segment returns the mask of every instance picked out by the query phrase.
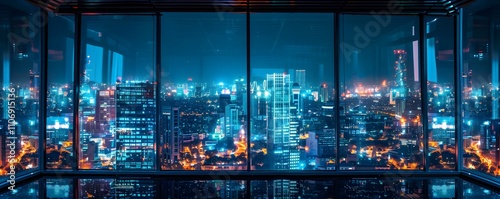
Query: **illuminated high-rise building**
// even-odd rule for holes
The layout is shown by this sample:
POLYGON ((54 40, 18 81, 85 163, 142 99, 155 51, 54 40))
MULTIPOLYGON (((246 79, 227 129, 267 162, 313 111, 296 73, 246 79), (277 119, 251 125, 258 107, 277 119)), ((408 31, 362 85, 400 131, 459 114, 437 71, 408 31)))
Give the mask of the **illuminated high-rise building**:
POLYGON ((398 49, 400 50, 394 50, 395 60, 395 67, 394 65, 395 73, 395 86, 400 97, 403 97, 407 95, 407 88, 408 90, 407 80, 406 55, 407 54, 405 50, 398 49))
POLYGON ((116 117, 115 94, 115 90, 109 89, 111 90, 102 90, 98 91, 98 95, 96 97, 97 101, 96 102, 96 121, 97 129, 98 127, 100 133, 109 133, 110 129, 112 129, 115 122, 116 117))
POLYGON ((251 111, 250 115, 259 116, 265 116, 267 115, 268 103, 269 103, 268 99, 270 94, 269 91, 266 90, 264 91, 259 90, 252 94, 253 97, 251 98, 252 102, 250 103, 251 107, 251 111))
POLYGON ((148 82, 130 82, 125 83, 117 83, 116 92, 116 110, 117 122, 116 120, 117 152, 116 159, 117 169, 150 169, 154 168, 155 154, 154 147, 155 125, 155 86, 148 82))
POLYGON ((290 169, 295 170, 301 169, 300 166, 300 158, 299 143, 300 125, 301 121, 300 118, 301 114, 300 109, 302 108, 300 105, 301 101, 300 98, 300 87, 298 83, 294 83, 292 87, 292 92, 290 108, 290 169))
POLYGON ((267 77, 268 89, 270 93, 268 115, 267 122, 268 120, 268 148, 269 154, 272 154, 272 159, 275 161, 272 169, 279 170, 290 170, 290 105, 291 101, 290 98, 291 94, 290 81, 290 77, 288 74, 278 73, 273 74, 268 74, 267 77))
MULTIPOLYGON (((493 120, 492 121, 492 127, 493 131, 492 134, 493 134, 492 138, 492 142, 491 142, 493 146, 491 147, 495 148, 493 150, 500 148, 500 119, 495 119, 493 120)), ((497 168, 500 164, 500 153, 498 152, 497 151, 495 158, 496 164, 497 162, 497 168)))
POLYGON ((33 99, 38 99, 39 97, 40 79, 40 75, 38 71, 37 72, 38 66, 36 64, 32 71, 31 69, 29 72, 30 80, 30 97, 33 99))
POLYGON ((176 163, 180 160, 180 129, 180 112, 178 107, 163 106, 162 111, 161 120, 162 120, 160 125, 162 134, 160 138, 164 144, 163 149, 161 162, 169 164, 176 163))
POLYGON ((320 88, 319 89, 319 94, 320 102, 327 102, 329 99, 329 93, 327 84, 321 84, 320 88))
POLYGON ((239 108, 237 105, 233 104, 230 104, 225 107, 225 128, 226 128, 224 132, 226 137, 237 137, 240 127, 240 124, 238 119, 239 113, 239 108))
POLYGON ((469 70, 467 74, 465 71, 466 71, 468 67, 468 63, 464 63, 464 69, 463 67, 464 72, 462 75, 462 83, 461 90, 462 88, 463 99, 470 99, 472 91, 472 70, 469 70))
POLYGON ((47 127, 46 128, 46 136, 47 134, 46 145, 48 147, 53 147, 57 149, 65 144, 63 144, 63 143, 70 140, 72 134, 68 132, 73 128, 71 123, 70 122, 68 117, 48 117, 46 123, 47 127))

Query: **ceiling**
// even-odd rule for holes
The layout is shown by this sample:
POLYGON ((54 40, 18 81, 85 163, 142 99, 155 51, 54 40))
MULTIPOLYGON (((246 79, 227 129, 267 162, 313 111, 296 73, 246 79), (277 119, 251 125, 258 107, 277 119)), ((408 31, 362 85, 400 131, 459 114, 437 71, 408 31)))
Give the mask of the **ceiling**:
POLYGON ((385 11, 395 10, 399 12, 392 14, 404 14, 453 15, 457 13, 458 9, 474 1, 475 0, 372 0, 277 0, 271 1, 261 0, 25 0, 51 11, 64 14, 77 13, 120 13, 143 12, 185 11, 224 12, 243 12, 248 10, 252 12, 325 12, 350 13, 365 13, 385 11))

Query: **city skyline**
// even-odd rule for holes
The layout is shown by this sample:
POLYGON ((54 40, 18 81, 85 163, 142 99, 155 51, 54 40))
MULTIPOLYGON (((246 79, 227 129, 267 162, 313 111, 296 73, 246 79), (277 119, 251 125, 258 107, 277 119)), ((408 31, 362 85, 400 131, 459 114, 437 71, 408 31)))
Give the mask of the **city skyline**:
MULTIPOLYGON (((2 63, 2 127, 7 126, 7 88, 15 87, 18 118, 18 148, 20 171, 38 167, 38 153, 45 152, 45 166, 50 169, 117 170, 135 169, 184 170, 422 170, 455 170, 460 167, 499 176, 500 154, 495 151, 499 144, 498 131, 498 76, 494 71, 486 79, 480 68, 486 66, 495 71, 495 57, 485 58, 484 50, 471 49, 465 53, 461 87, 455 88, 453 39, 443 36, 452 19, 425 17, 425 42, 420 43, 416 17, 401 17, 380 35, 371 37, 366 47, 356 49, 349 62, 346 52, 333 50, 333 33, 341 32, 340 41, 353 43, 354 26, 371 21, 365 16, 342 15, 341 30, 333 30, 333 13, 293 15, 261 13, 252 15, 250 36, 241 22, 246 20, 245 15, 229 15, 222 21, 213 13, 182 19, 182 13, 172 13, 161 22, 162 27, 178 27, 164 32, 165 38, 158 46, 162 48, 162 66, 156 66, 154 25, 149 16, 128 17, 100 16, 84 16, 87 30, 78 46, 82 52, 78 82, 74 82, 73 40, 71 31, 61 33, 53 48, 62 52, 50 51, 49 70, 62 73, 47 77, 48 93, 42 93, 40 64, 36 54, 11 53, 2 63), (47 113, 45 149, 39 149, 38 113, 47 113), (127 20, 146 31, 131 40, 128 35, 115 36, 128 28, 127 20), (456 110, 463 110, 462 135, 456 135, 456 110), (427 78, 420 75, 421 66, 427 66, 427 78), (47 107, 40 107, 41 96, 46 96, 47 107), (423 55, 419 55, 421 43, 428 47, 423 55), (463 165, 458 165, 457 152, 462 154, 463 165), (456 95, 461 95, 460 108, 456 107, 456 95), (23 74, 19 81, 9 74, 23 74), (102 25, 113 22, 112 31, 102 25), (421 79, 428 79, 423 92, 421 79), (247 57, 247 35, 251 46, 247 57), (333 73, 338 60, 339 74, 333 73), (426 63, 417 63, 424 55, 426 63), (334 59, 334 53, 339 53, 339 60, 334 59)), ((282 180, 276 186, 295 188, 291 180, 282 180)), ((6 174, 8 167, 2 164, 2 173, 6 174)), ((476 46, 474 38, 467 38, 476 46)), ((6 163, 6 156, 2 156, 2 163, 6 163)))
MULTIPOLYGON (((193 98, 207 97, 212 95, 219 96, 226 95, 223 93, 228 92, 229 96, 228 101, 224 106, 231 107, 232 102, 238 101, 238 97, 243 92, 248 94, 246 89, 248 88, 245 81, 241 79, 237 80, 232 84, 215 84, 211 86, 216 87, 216 89, 209 92, 205 92, 210 90, 208 88, 202 87, 202 88, 190 86, 188 85, 194 85, 188 81, 184 84, 174 85, 175 86, 181 86, 179 90, 181 90, 184 92, 176 92, 178 97, 186 99, 193 98), (238 82, 241 82, 241 86, 237 86, 238 82)), ((280 75, 286 79, 285 84, 288 85, 286 91, 285 96, 288 96, 285 101, 289 104, 286 109, 292 110, 291 109, 290 103, 296 103, 299 101, 293 102, 293 100, 297 100, 292 96, 295 94, 300 94, 301 90, 299 86, 295 87, 292 86, 292 81, 290 81, 290 75, 285 73, 276 73, 272 74, 268 74, 267 81, 265 81, 261 84, 258 83, 256 89, 258 90, 250 91, 256 98, 260 91, 257 89, 261 88, 263 93, 264 97, 267 95, 274 96, 276 91, 273 85, 275 80, 268 78, 280 75), (270 94, 266 94, 268 90, 270 94), (298 91, 294 91, 295 88, 298 91)), ((390 98, 394 95, 391 94, 393 90, 388 88, 384 89, 384 85, 381 83, 379 90, 367 87, 360 86, 345 90, 342 94, 346 100, 350 98, 367 98, 367 99, 375 97, 376 98, 390 98), (352 91, 351 95, 346 95, 351 91, 352 91)), ((307 95, 313 97, 313 101, 316 101, 325 103, 329 101, 322 99, 322 95, 333 96, 333 89, 327 90, 326 93, 323 90, 323 84, 315 89, 307 90, 306 88, 307 95)), ((92 95, 82 98, 82 99, 90 101, 88 103, 95 104, 95 103, 99 104, 99 99, 95 95, 96 94, 102 95, 101 92, 102 91, 94 90, 105 85, 95 86, 89 85, 89 87, 83 87, 91 90, 87 90, 83 89, 84 93, 86 92, 90 93, 94 93, 93 98, 92 95)), ((431 147, 436 147, 441 148, 440 151, 444 148, 436 146, 439 145, 454 145, 454 141, 450 140, 439 140, 440 138, 433 136, 439 134, 431 134, 429 142, 431 147), (433 144, 435 140, 438 145, 433 144)), ((438 89, 437 91, 444 94, 446 96, 450 97, 453 92, 447 85, 443 85, 435 84, 431 89, 438 89), (447 92, 443 92, 444 88, 447 92)), ((380 157, 381 154, 378 154, 373 148, 367 147, 369 148, 362 148, 361 151, 357 151, 356 153, 368 155, 366 156, 370 157, 380 157), (364 152, 369 151, 366 153, 364 152)), ((399 66, 394 69, 396 70, 395 74, 396 80, 393 85, 388 83, 385 87, 391 87, 391 85, 395 89, 401 89, 401 83, 395 83, 398 81, 402 82, 400 77, 399 80, 397 75, 401 73, 397 71, 403 70, 404 66, 399 66)), ((451 129, 455 127, 448 127, 444 126, 446 121, 446 120, 441 122, 439 117, 436 117, 432 126, 432 128, 440 129, 449 128, 451 129)), ((400 110, 400 113, 397 113, 398 102, 397 98, 406 98, 405 95, 394 96, 396 97, 394 101, 396 109, 395 110, 397 115, 401 116, 405 114, 406 110, 400 110)), ((165 92, 166 91, 175 91, 173 90, 168 90, 173 88, 166 85, 163 88, 161 93, 166 97, 173 93, 165 92)), ((65 127, 57 120, 55 125, 59 126, 53 128, 60 129, 60 128, 69 129, 72 124, 63 124, 67 126, 65 127)), ((391 163, 389 160, 388 164, 393 166, 399 169, 399 167, 404 168, 409 168, 407 164, 400 165, 397 163, 391 163)), ((466 150, 467 154, 476 154, 479 150, 477 147, 476 149, 472 148, 467 148, 466 150)), ((298 81, 302 81, 302 78, 306 79, 307 75, 300 75, 296 77, 294 83, 297 83, 298 81)), ((476 97, 477 95, 474 88, 469 90, 470 94, 466 96, 472 97, 476 97)), ((293 72, 296 72, 294 73, 307 74, 307 70, 299 69, 293 72)), ((36 83, 33 83, 29 85, 32 87, 31 91, 38 92, 36 88, 33 87, 38 87, 36 83)), ((29 98, 37 99, 37 95, 33 95, 29 93, 23 94, 29 98)), ((218 125, 223 127, 225 122, 230 123, 231 119, 221 119, 222 125, 218 125)), ((230 109, 222 108, 224 115, 228 114, 230 109)), ((347 101, 341 102, 341 105, 346 103, 343 108, 350 106, 347 101)), ((298 145, 299 138, 293 138, 289 137, 288 140, 296 140, 298 145)), ((364 113, 365 115, 367 110, 360 110, 361 112, 357 112, 354 114, 364 113)), ((487 172, 499 173, 498 172, 497 168, 487 172)), ((61 93, 61 89, 67 88, 67 86, 63 86, 56 92, 61 93)), ((472 84, 467 84, 464 88, 472 88, 472 84)), ((68 118, 63 118, 60 119, 68 123, 68 118)), ((275 135, 269 133, 270 137, 268 138, 275 138, 275 135)), ((455 160, 450 159, 447 164, 453 163, 455 160)), ((95 84, 89 79, 86 81, 90 84, 95 84)), ((308 162, 301 159, 299 162, 308 164, 306 163, 308 162)), ((269 114, 273 112, 273 106, 271 106, 269 114)), ((454 165, 449 165, 444 167, 454 168, 454 165)), ((237 110, 244 107, 238 108, 238 105, 233 105, 237 110)), ((291 132, 297 132, 295 131, 287 130, 287 135, 291 132)), ((302 146, 306 148, 311 148, 307 144, 302 146)), ((446 104, 450 104, 448 100, 444 99, 446 104)), ((113 89, 109 90, 102 90, 108 92, 112 92, 113 89)), ((285 117, 292 119, 291 114, 285 117)), ((491 138, 487 137, 486 139, 493 139, 493 143, 496 138, 491 138)), ((129 82, 125 80, 124 84, 129 84, 129 82)), ((65 139, 69 139, 69 137, 63 137, 63 141, 65 139)), ((490 142, 492 141, 486 140, 481 141, 484 142, 490 142)), ((35 77, 31 71, 30 76, 35 77)), ((350 112, 348 111, 342 114, 349 114, 350 112)), ((396 59, 401 59, 401 57, 396 56, 396 59)), ((342 129, 340 129, 341 134, 344 134, 342 129)), ((246 101, 242 97, 240 100, 246 101)), ((91 127, 98 129, 101 127, 91 127)), ((306 137, 307 134, 300 135, 306 137)), ((486 94, 490 93, 487 89, 486 94)), ((404 118, 410 120, 413 118, 404 118)), ((290 121, 288 121, 287 124, 290 125, 290 121)), ((475 142, 473 137, 472 143, 475 142)), ((304 84, 308 84, 306 80, 304 84)), ((131 84, 135 84, 134 82, 130 82, 131 84)), ((293 106, 301 106, 297 104, 293 106)), ((237 102, 242 104, 242 101, 237 102)), ((208 132, 207 136, 211 135, 208 132)), ((481 93, 485 94, 483 90, 481 93)), ((447 120, 452 120, 454 119, 452 118, 447 120)), ((401 123, 402 126, 406 124, 401 123)), ((485 160, 480 159, 481 162, 485 160)), ((273 146, 268 149, 274 148, 273 146)), ((287 161, 288 157, 284 160, 287 161)), ((398 62, 404 62, 403 60, 398 62)), ((473 75, 470 72, 469 75, 473 75)), ((469 77, 465 78, 473 79, 469 77)), ((118 87, 121 84, 117 84, 118 87)), ((64 93, 69 91, 63 91, 64 93)), ((466 98, 467 101, 470 98, 466 98)), ((271 100, 269 103, 273 103, 271 100)), ((412 131, 409 128, 408 131, 412 131)), ((231 130, 227 130, 228 133, 231 130)), ((290 155, 289 158, 293 158, 290 155)), ((485 155, 484 158, 488 158, 485 155)), ((296 165, 294 168, 298 168, 296 165)), ((120 81, 116 83, 121 83, 120 81)), ((409 105, 404 105, 407 107, 409 105)), ((227 118, 232 118, 231 116, 227 118)), ((178 87, 174 87, 177 89, 178 87)), ((439 104, 436 106, 440 106, 439 104)), ((378 110, 379 112, 382 110, 378 110)), ((107 127, 111 129, 113 128, 107 127)), ((384 132, 384 136, 386 136, 384 132)), ((99 116, 95 117, 98 118, 99 116)), ((309 134, 312 132, 307 133, 309 134)), ((279 106, 282 107, 282 105, 279 106)), ((342 146, 342 140, 341 143, 342 146)), ((291 152, 291 150, 288 151, 291 152)), ((149 84, 152 85, 154 84, 149 84)), ((70 95, 65 95, 68 96, 70 95)), ((346 110, 348 109, 343 109, 346 110)), ((95 116, 90 116, 93 117, 95 116)), ((291 127, 286 127, 289 128, 291 127)), ((359 129, 362 130, 364 129, 359 129)), ((230 133, 233 134, 235 133, 230 133)), ((470 135, 473 136, 475 135, 470 135)))

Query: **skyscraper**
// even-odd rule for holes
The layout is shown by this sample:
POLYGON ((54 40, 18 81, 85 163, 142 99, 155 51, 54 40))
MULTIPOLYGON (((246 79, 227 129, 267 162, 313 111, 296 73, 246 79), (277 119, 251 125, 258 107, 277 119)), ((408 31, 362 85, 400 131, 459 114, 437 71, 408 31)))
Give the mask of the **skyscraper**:
POLYGON ((115 90, 109 89, 111 90, 102 90, 98 91, 96 112, 97 128, 99 129, 99 133, 109 133, 110 129, 112 129, 112 125, 114 125, 116 118, 115 94, 115 90))
POLYGON ((406 72, 407 74, 406 63, 406 51, 404 50, 398 49, 400 50, 394 50, 395 60, 395 67, 394 65, 395 73, 395 86, 398 93, 399 91, 399 96, 403 97, 407 95, 407 87, 408 89, 407 81, 406 76, 407 78, 406 72))
POLYGON ((30 97, 33 99, 38 99, 39 97, 40 75, 38 72, 38 66, 36 63, 33 69, 29 71, 30 81, 30 97))
POLYGON ((267 77, 268 89, 270 93, 270 99, 267 122, 268 120, 268 148, 272 157, 271 157, 274 161, 273 169, 280 170, 290 170, 290 98, 291 94, 290 83, 290 78, 289 74, 275 73, 273 74, 268 74, 267 77))
POLYGON ((116 123, 117 131, 117 154, 116 163, 118 169, 150 169, 154 168, 155 153, 154 148, 155 122, 155 89, 154 85, 148 82, 133 82, 119 83, 118 81, 116 89, 116 113, 117 119, 116 123))
POLYGON ((328 101, 329 99, 329 93, 327 84, 323 83, 322 85, 321 83, 319 94, 320 102, 324 102, 323 103, 328 101))
POLYGON ((162 159, 162 163, 172 164, 173 163, 177 163, 180 159, 180 117, 180 112, 178 107, 163 106, 162 110, 162 114, 161 119, 162 119, 161 126, 160 130, 164 133, 161 136, 162 143, 166 146, 163 146, 162 159))
POLYGON ((236 137, 239 131, 240 127, 239 120, 238 121, 239 112, 239 108, 237 105, 233 104, 230 104, 225 107, 225 128, 226 128, 225 132, 225 136, 228 137, 236 137))
POLYGON ((301 88, 305 88, 306 84, 305 86, 306 80, 306 71, 302 69, 303 70, 295 70, 295 79, 294 83, 298 83, 301 88))
POLYGON ((300 159, 299 142, 300 118, 301 114, 300 110, 302 107, 300 106, 301 102, 300 95, 300 87, 298 83, 294 83, 292 87, 292 92, 290 108, 290 169, 295 170, 301 169, 300 166, 300 159))

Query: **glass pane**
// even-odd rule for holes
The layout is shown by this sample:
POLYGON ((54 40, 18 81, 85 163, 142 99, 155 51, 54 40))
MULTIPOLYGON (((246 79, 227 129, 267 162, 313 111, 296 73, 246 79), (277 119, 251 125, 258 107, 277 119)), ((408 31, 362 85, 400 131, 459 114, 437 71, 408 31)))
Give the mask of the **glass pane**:
POLYGON ((84 199, 97 198, 156 198, 159 191, 156 185, 155 181, 151 180, 121 179, 78 179, 78 198, 84 199))
POLYGON ((429 179, 429 193, 431 193, 432 194, 428 197, 431 198, 437 198, 435 199, 444 198, 455 198, 456 188, 456 181, 460 182, 462 182, 454 179, 429 179))
POLYGON ((420 179, 401 179, 388 177, 384 179, 361 179, 343 180, 335 181, 335 183, 339 184, 340 190, 334 190, 338 193, 337 198, 347 198, 351 199, 366 198, 378 198, 382 199, 405 198, 430 198, 424 190, 428 181, 420 179))
POLYGON ((253 13, 251 17, 251 103, 251 139, 252 169, 285 170, 333 170, 335 163, 335 132, 333 94, 333 14, 309 13, 253 13))
POLYGON ((46 189, 46 198, 51 199, 67 199, 74 198, 73 193, 73 179, 65 179, 59 178, 61 179, 46 179, 45 185, 44 185, 46 189))
POLYGON ((480 186, 467 181, 463 180, 463 199, 474 199, 478 198, 487 199, 497 199, 500 197, 500 193, 496 190, 491 190, 487 188, 483 187, 480 186))
POLYGON ((115 181, 112 179, 78 179, 78 198, 86 199, 89 198, 106 198, 113 197, 113 195, 111 195, 111 189, 112 183, 115 181))
POLYGON ((5 182, 7 176, 12 179, 21 175, 31 169, 38 168, 39 126, 39 110, 40 68, 41 62, 40 58, 41 42, 40 32, 46 21, 38 9, 28 4, 13 2, 0 3, 2 17, 0 21, 0 67, 0 163, 0 181, 5 182))
POLYGON ((245 14, 235 13, 224 13, 224 18, 220 18, 219 13, 163 13, 162 22, 162 77, 160 138, 162 147, 161 154, 162 170, 247 170, 247 119, 246 60, 246 21, 245 14))
POLYGON ((27 182, 19 185, 14 191, 6 190, 0 194, 1 199, 39 198, 39 188, 45 191, 46 198, 79 198, 83 199, 98 198, 149 198, 182 199, 217 198, 237 199, 242 198, 253 198, 257 199, 274 198, 286 199, 297 198, 309 199, 314 198, 341 198, 364 199, 375 198, 382 199, 405 198, 431 198, 435 199, 452 198, 487 198, 498 199, 500 196, 497 189, 486 187, 458 178, 444 178, 440 177, 426 178, 405 178, 394 176, 387 176, 383 178, 353 178, 345 177, 323 180, 307 177, 299 179, 283 179, 266 177, 262 178, 257 176, 249 180, 212 180, 191 178, 183 180, 163 179, 150 180, 129 178, 125 179, 71 178, 47 178, 42 185, 39 181, 27 182), (78 196, 73 197, 74 193, 78 196))
POLYGON ((49 18, 48 59, 48 81, 47 99, 46 142, 46 169, 70 169, 76 164, 73 152, 73 131, 74 91, 73 87, 74 65, 74 17, 69 16, 67 17, 53 17, 49 18))
POLYGON ((170 199, 180 199, 213 198, 217 198, 240 199, 246 198, 246 181, 240 180, 200 180, 170 181, 164 180, 166 181, 161 181, 163 190, 161 198, 170 199))
POLYGON ((340 110, 340 152, 339 161, 341 170, 412 170, 423 169, 423 134, 421 118, 421 99, 418 56, 418 17, 401 16, 357 15, 344 15, 340 25, 342 29, 341 33, 340 54, 341 61, 340 110))
POLYGON ((427 52, 426 57, 428 85, 428 89, 427 93, 428 99, 428 136, 429 158, 429 168, 433 170, 446 169, 451 170, 455 169, 456 160, 455 149, 455 100, 454 96, 455 92, 454 85, 455 75, 454 66, 454 17, 425 17, 426 31, 427 52))
POLYGON ((500 22, 499 14, 500 2, 482 0, 478 0, 468 8, 464 10, 463 19, 463 50, 462 83, 463 135, 463 162, 466 169, 476 170, 494 176, 500 179, 500 109, 499 101, 500 93, 499 89, 500 79, 499 65, 500 53, 500 31, 497 24, 500 22))
POLYGON ((261 199, 268 198, 281 198, 285 199, 296 198, 339 198, 335 195, 339 192, 335 188, 334 181, 306 180, 275 179, 273 180, 254 180, 250 181, 251 183, 251 198, 261 199))
POLYGON ((6 192, 0 194, 0 198, 5 199, 20 199, 18 198, 27 199, 37 199, 41 198, 39 192, 40 184, 38 180, 36 180, 20 186, 16 186, 13 190, 9 190, 6 192))
POLYGON ((153 169, 155 160, 156 91, 155 74, 155 16, 147 16, 105 15, 107 16, 82 16, 82 44, 81 49, 82 69, 80 79, 79 107, 80 151, 79 169, 153 169))

